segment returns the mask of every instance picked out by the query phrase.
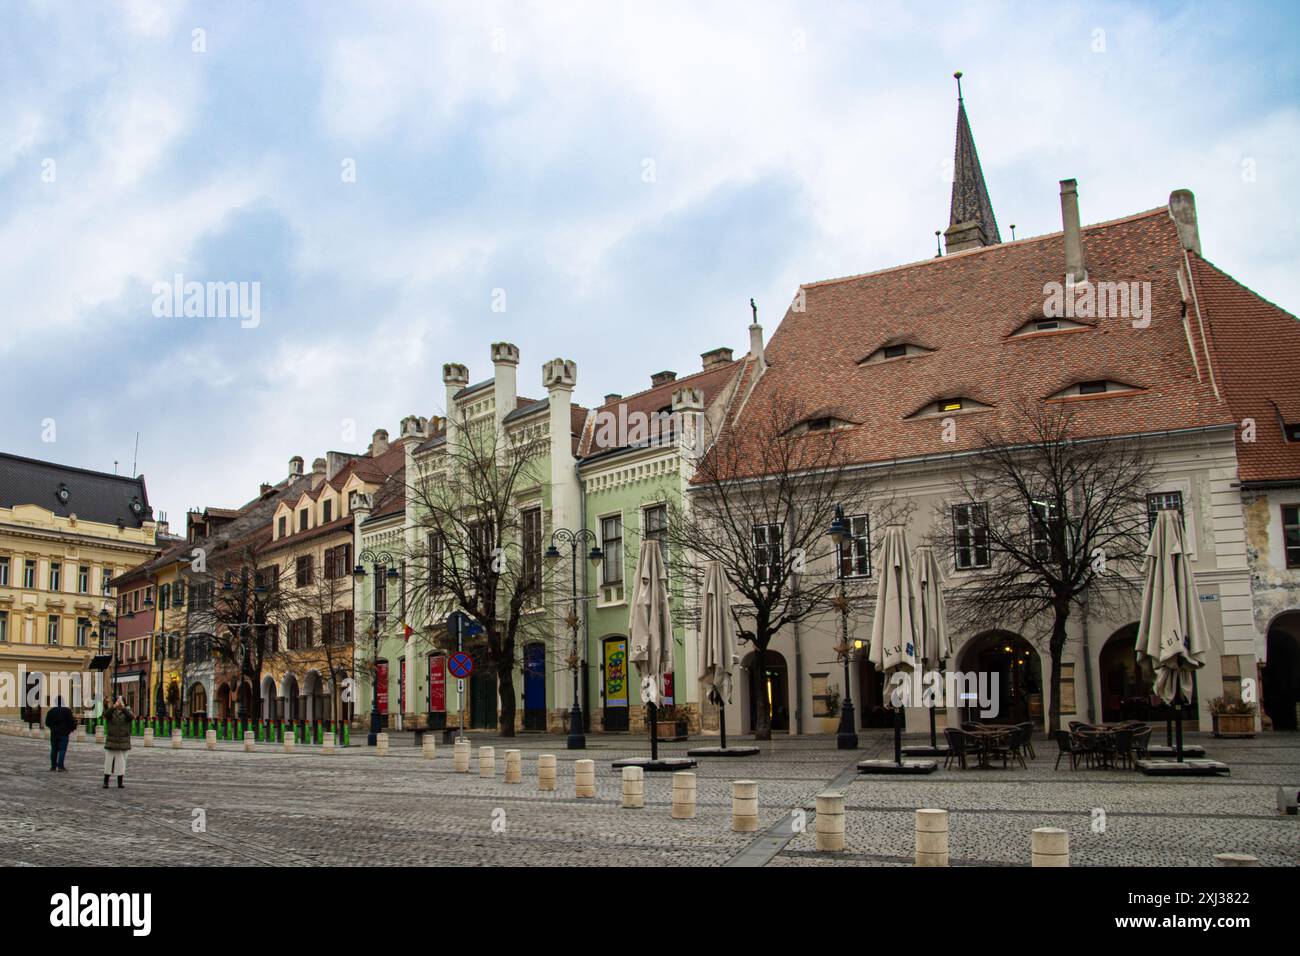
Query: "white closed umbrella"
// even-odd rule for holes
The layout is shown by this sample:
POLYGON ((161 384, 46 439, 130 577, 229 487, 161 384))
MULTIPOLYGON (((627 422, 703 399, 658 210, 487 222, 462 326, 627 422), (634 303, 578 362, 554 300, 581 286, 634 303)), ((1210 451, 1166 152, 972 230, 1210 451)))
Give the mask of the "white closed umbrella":
POLYGON ((1154 691, 1165 703, 1173 705, 1178 726, 1178 761, 1182 759, 1181 708, 1192 696, 1195 671, 1205 665, 1207 633, 1185 543, 1181 516, 1176 510, 1159 510, 1145 554, 1144 582, 1136 645, 1137 654, 1150 659, 1155 673, 1154 691))
MULTIPOLYGON (((903 672, 909 680, 917 667, 917 651, 919 632, 911 563, 905 530, 899 526, 890 526, 886 531, 876 562, 877 593, 868 657, 878 672, 884 673, 887 687, 896 673, 903 672)), ((895 706, 895 762, 901 764, 901 708, 895 706)))
POLYGON ((657 759, 657 736, 655 724, 659 697, 664 677, 673 672, 673 640, 666 571, 658 541, 646 538, 641 542, 636 569, 634 597, 630 608, 629 637, 631 648, 629 661, 637 666, 643 682, 643 692, 648 691, 652 737, 652 759, 657 759))
POLYGON ((698 649, 698 677, 704 699, 710 699, 716 694, 720 715, 721 747, 726 749, 725 716, 726 704, 732 700, 733 672, 737 659, 735 625, 731 610, 729 585, 721 562, 714 560, 706 566, 702 593, 700 631, 698 649))
MULTIPOLYGON (((952 651, 942 587, 944 578, 932 548, 920 545, 913 556, 913 588, 919 620, 917 629, 918 641, 918 656, 925 667, 937 668, 951 657, 952 651)), ((935 707, 944 702, 940 696, 929 710, 931 748, 937 748, 935 707)))

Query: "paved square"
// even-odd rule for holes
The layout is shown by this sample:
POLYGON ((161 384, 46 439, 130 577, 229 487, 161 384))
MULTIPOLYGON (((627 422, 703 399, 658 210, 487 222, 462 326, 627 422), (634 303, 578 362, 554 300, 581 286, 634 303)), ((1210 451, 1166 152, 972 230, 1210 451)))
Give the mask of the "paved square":
MULTIPOLYGON (((46 741, 0 735, 0 865, 630 865, 911 865, 914 810, 924 806, 950 810, 950 856, 954 865, 1028 865, 1030 830, 1051 825, 1069 830, 1072 865, 1210 866, 1216 852, 1252 853, 1265 866, 1300 866, 1300 819, 1277 814, 1278 786, 1300 787, 1300 736, 1275 733, 1244 741, 1190 735, 1233 769, 1229 777, 1155 781, 1132 771, 1053 770, 1056 746, 1041 738, 1028 770, 940 770, 930 777, 861 777, 853 771, 857 759, 893 755, 888 732, 867 732, 860 752, 837 751, 831 736, 765 742, 757 758, 699 760, 697 817, 686 821, 670 818, 671 775, 646 774, 644 810, 620 809, 621 779, 609 765, 615 758, 648 752, 648 742, 632 737, 590 737, 586 752, 566 752, 563 739, 525 735, 511 740, 472 734, 471 773, 453 773, 451 747, 438 744, 436 758, 425 760, 410 735, 394 734, 386 758, 357 745, 331 757, 304 745, 291 755, 267 744, 247 755, 237 743, 221 743, 215 753, 190 740, 181 751, 133 744, 126 790, 102 790, 102 750, 89 741, 70 745, 67 774, 49 773, 46 741), (813 832, 816 793, 839 788, 846 794, 846 852, 818 853, 813 832), (731 780, 758 781, 759 833, 731 833, 731 780), (573 761, 586 756, 596 761, 596 799, 575 798, 573 761), (537 790, 537 755, 556 754, 559 780, 554 794, 537 790), (522 750, 523 783, 504 783, 506 748, 522 750), (478 746, 496 747, 496 778, 478 777, 478 746), (1104 812, 1104 829, 1094 829, 1095 809, 1104 812)), ((702 740, 662 746, 664 755, 679 755, 702 740)))

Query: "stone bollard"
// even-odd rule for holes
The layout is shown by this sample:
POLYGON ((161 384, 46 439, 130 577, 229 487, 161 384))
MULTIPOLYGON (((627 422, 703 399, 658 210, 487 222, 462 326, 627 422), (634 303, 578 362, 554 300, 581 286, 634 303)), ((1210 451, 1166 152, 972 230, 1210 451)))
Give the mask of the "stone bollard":
POLYGON ((630 809, 635 808, 644 808, 644 769, 636 766, 622 767, 622 807, 630 809))
POLYGON ((79 743, 85 741, 86 737, 84 725, 79 724, 75 730, 71 740, 79 743))
POLYGON ((574 778, 575 782, 575 793, 578 798, 592 798, 596 797, 595 776, 595 761, 591 759, 580 759, 575 762, 574 778))
POLYGON ((332 754, 336 753, 336 740, 334 731, 326 731, 322 737, 322 753, 328 754, 332 754))
POLYGON ((1219 853, 1214 855, 1215 865, 1221 867, 1259 867, 1259 860, 1254 855, 1228 852, 1226 853, 1219 853))
POLYGON ((841 851, 845 849, 845 826, 844 797, 842 793, 834 792, 827 792, 816 795, 816 813, 815 824, 816 848, 820 851, 841 851))
POLYGON ((556 791, 556 755, 543 754, 538 757, 537 765, 538 769, 538 791, 556 791))
POLYGON ((733 832, 754 832, 758 830, 758 783, 752 780, 733 781, 732 790, 732 800, 733 832))
POLYGON ((105 741, 105 731, 103 723, 95 725, 94 740, 97 745, 103 745, 105 741))
POLYGON ((389 738, 386 732, 377 733, 375 752, 376 756, 387 756, 389 749, 389 738))
POLYGON ((205 735, 205 739, 206 749, 210 751, 215 751, 217 742, 217 732, 210 728, 205 735))
POLYGON ((183 736, 181 731, 177 729, 172 731, 171 738, 171 743, 172 749, 182 749, 183 745, 183 736))
POLYGON ((505 777, 504 782, 508 784, 520 784, 522 781, 521 768, 521 751, 515 749, 505 751, 505 777))
POLYGON ((480 778, 495 778, 495 751, 493 747, 489 746, 483 746, 479 748, 478 768, 480 778))
POLYGON ((948 812, 942 809, 918 809, 915 814, 915 867, 949 867, 949 835, 948 812))
POLYGON ((243 752, 254 752, 256 748, 255 745, 255 734, 251 731, 245 731, 243 735, 243 752))
POLYGON ((673 781, 671 815, 673 819, 690 819, 696 816, 696 774, 688 771, 680 771, 673 774, 673 781))
POLYGON ((153 748, 155 736, 153 727, 146 727, 143 732, 143 746, 146 748, 153 748))
POLYGON ((434 759, 436 750, 436 740, 430 732, 424 735, 422 746, 422 756, 426 759, 434 759))
POLYGON ((1031 866, 1036 867, 1069 867, 1068 832, 1064 829, 1049 827, 1040 827, 1033 830, 1031 836, 1031 866))
POLYGON ((296 739, 294 731, 286 728, 283 735, 283 744, 284 752, 289 753, 293 753, 295 749, 296 739))
POLYGON ((470 745, 468 739, 460 738, 455 741, 453 752, 454 773, 468 773, 470 760, 470 745))

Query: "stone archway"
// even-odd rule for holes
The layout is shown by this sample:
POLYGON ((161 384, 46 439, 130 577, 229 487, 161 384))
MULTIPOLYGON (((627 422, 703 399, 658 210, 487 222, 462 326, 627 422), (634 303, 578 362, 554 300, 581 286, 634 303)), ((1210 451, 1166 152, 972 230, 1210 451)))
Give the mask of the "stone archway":
POLYGON ((264 719, 274 720, 280 716, 275 681, 270 675, 263 676, 261 687, 262 715, 264 719))
POLYGON ((978 675, 978 679, 987 690, 988 701, 995 713, 986 715, 972 702, 956 702, 962 721, 987 721, 995 723, 1018 723, 1030 721, 1039 726, 1044 726, 1046 715, 1046 700, 1043 690, 1044 680, 1042 659, 1031 643, 1014 632, 995 630, 979 634, 964 643, 956 654, 957 670, 978 675))
POLYGON ((1138 658, 1136 651, 1137 621, 1117 629, 1107 640, 1099 653, 1099 680, 1101 699, 1101 719, 1104 723, 1131 720, 1147 721, 1164 719, 1163 711, 1157 714, 1162 705, 1154 692, 1154 674, 1149 658, 1138 658))
POLYGON ((768 706, 770 715, 770 729, 774 732, 790 732, 789 682, 787 662, 782 654, 769 648, 763 655, 763 676, 761 685, 768 700, 761 702, 754 692, 754 671, 757 661, 756 652, 750 652, 741 662, 741 679, 739 683, 741 694, 741 712, 747 722, 744 733, 754 733, 757 726, 758 708, 760 704, 768 706))
POLYGON ((285 674, 280 686, 281 712, 284 720, 298 720, 303 719, 303 710, 300 699, 300 685, 295 675, 291 672, 285 674))
POLYGON ((1267 662, 1263 669, 1261 705, 1274 730, 1297 730, 1300 723, 1300 610, 1290 610, 1279 615, 1270 622, 1267 632, 1267 662))

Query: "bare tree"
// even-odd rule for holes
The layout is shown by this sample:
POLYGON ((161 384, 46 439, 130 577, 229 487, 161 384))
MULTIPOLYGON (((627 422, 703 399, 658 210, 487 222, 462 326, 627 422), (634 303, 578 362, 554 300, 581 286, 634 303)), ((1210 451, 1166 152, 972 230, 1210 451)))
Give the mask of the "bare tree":
MULTIPOLYGON (((514 680, 517 647, 527 634, 543 636, 552 629, 552 619, 540 609, 547 571, 542 560, 541 511, 532 507, 547 483, 540 473, 550 446, 545 433, 497 428, 490 420, 471 420, 462 416, 454 429, 455 441, 408 469, 406 495, 414 525, 413 542, 406 550, 407 580, 404 593, 416 608, 426 608, 428 617, 460 608, 482 628, 486 651, 486 670, 497 678, 499 731, 503 736, 514 736, 517 704, 514 680)), ((419 639, 443 647, 443 630, 433 625, 419 639)))
POLYGON ((933 542, 953 553, 971 554, 972 579, 954 591, 948 608, 952 625, 970 632, 1013 625, 1038 646, 1047 648, 1051 659, 1049 730, 1059 730, 1061 658, 1072 608, 1090 603, 1109 603, 1129 598, 1141 587, 1137 573, 1148 538, 1145 503, 1154 465, 1135 438, 1082 438, 1069 405, 1022 399, 1010 424, 979 430, 979 448, 957 481, 957 497, 967 509, 961 522, 953 521, 946 502, 934 525, 933 542))
POLYGON ((292 614, 296 620, 310 619, 312 635, 319 626, 319 636, 310 638, 303 646, 278 648, 270 651, 299 667, 314 668, 330 683, 333 720, 342 720, 343 681, 354 677, 354 622, 352 606, 353 583, 352 570, 340 549, 328 549, 325 556, 325 566, 317 570, 313 566, 305 586, 290 591, 278 609, 283 614, 292 614))
MULTIPOLYGON (((701 459, 685 502, 672 502, 664 537, 668 545, 670 578, 681 608, 697 608, 703 569, 708 562, 718 560, 738 599, 732 606, 739 630, 754 644, 755 658, 751 673, 753 699, 768 704, 756 707, 756 738, 771 739, 771 716, 763 677, 766 649, 781 630, 833 610, 840 583, 829 528, 840 505, 850 514, 864 510, 873 486, 866 476, 847 475, 846 428, 827 410, 809 409, 792 400, 779 399, 727 426, 719 439, 701 459)), ((887 498, 873 502, 873 512, 879 516, 893 508, 887 498)))

